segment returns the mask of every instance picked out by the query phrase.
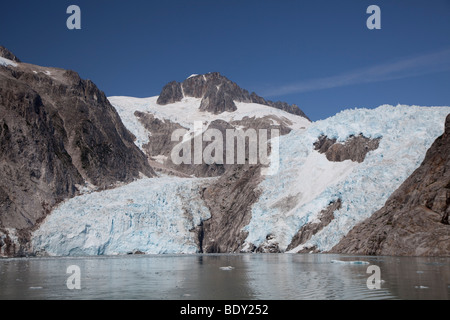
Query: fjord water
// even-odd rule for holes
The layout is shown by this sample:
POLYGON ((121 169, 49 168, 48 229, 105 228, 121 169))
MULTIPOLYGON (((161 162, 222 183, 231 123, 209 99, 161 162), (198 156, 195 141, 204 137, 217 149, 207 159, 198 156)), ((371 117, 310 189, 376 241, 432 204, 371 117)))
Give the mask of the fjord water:
POLYGON ((141 255, 117 256, 38 258, 0 259, 0 299, 145 299, 198 300, 281 299, 286 300, 309 299, 443 299, 448 300, 450 296, 450 258, 372 257, 362 257, 321 254, 226 254, 222 255, 141 255), (381 289, 368 289, 366 280, 372 275, 366 272, 369 265, 375 265, 381 268, 381 289), (71 274, 66 273, 67 268, 73 264, 80 268, 81 289, 68 290, 67 281, 71 274), (353 264, 348 261, 364 261, 370 264, 353 264))

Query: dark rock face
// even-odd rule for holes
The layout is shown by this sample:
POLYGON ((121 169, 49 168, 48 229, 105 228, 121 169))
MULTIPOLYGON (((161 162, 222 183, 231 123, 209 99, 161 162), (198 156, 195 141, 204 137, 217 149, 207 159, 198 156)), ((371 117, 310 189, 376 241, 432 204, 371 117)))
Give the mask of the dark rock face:
POLYGON ((6 48, 2 46, 0 46, 0 57, 2 57, 13 61, 16 62, 20 63, 21 61, 11 52, 6 48))
POLYGON ((164 86, 160 95, 158 98, 157 103, 161 105, 171 104, 172 103, 177 102, 182 100, 183 96, 181 85, 180 83, 173 81, 164 86))
POLYGON ((362 163, 364 160, 368 152, 375 150, 379 147, 380 138, 372 139, 360 135, 358 136, 352 136, 344 143, 336 143, 336 139, 329 139, 328 137, 324 136, 319 137, 318 141, 314 143, 315 150, 323 154, 325 154, 328 160, 334 162, 341 162, 346 160, 350 160, 355 162, 362 163))
MULTIPOLYGON (((219 99, 214 96, 221 97, 225 96, 235 101, 242 102, 251 102, 248 92, 246 90, 242 89, 235 83, 231 81, 217 72, 209 73, 208 74, 195 76, 187 79, 182 83, 182 85, 185 96, 189 96, 199 98, 203 98, 207 97, 211 99, 219 101, 219 99)), ((210 106, 213 108, 212 104, 205 104, 205 110, 213 112, 206 107, 210 106)))
POLYGON ((254 93, 249 94, 247 90, 242 89, 235 83, 231 81, 217 72, 214 72, 203 75, 199 75, 191 77, 180 83, 174 81, 166 85, 163 89, 157 101, 158 104, 164 105, 176 102, 181 101, 183 97, 189 97, 202 98, 200 110, 218 114, 228 111, 231 112, 236 110, 237 108, 234 102, 258 103, 280 109, 293 114, 301 116, 308 119, 306 115, 295 105, 290 105, 284 102, 277 102, 267 101, 254 93))
POLYGON ((26 252, 27 236, 51 210, 54 206, 63 200, 77 195, 79 188, 87 182, 99 189, 109 188, 118 182, 130 182, 142 175, 152 176, 154 173, 145 156, 133 143, 134 137, 123 125, 116 111, 109 103, 104 94, 90 80, 82 80, 75 72, 52 68, 46 68, 21 63, 16 67, 0 68, 0 227, 5 235, 6 227, 18 230, 19 240, 24 246, 7 248, 10 255, 26 252))
MULTIPOLYGON (((171 135, 177 129, 183 129, 187 130, 180 125, 167 120, 161 121, 149 113, 136 112, 135 114, 143 125, 151 134, 149 137, 149 143, 144 146, 144 150, 150 158, 162 155, 168 159, 164 162, 164 166, 173 172, 177 172, 182 175, 201 177, 209 177, 220 176, 228 169, 234 166, 237 161, 237 142, 235 139, 234 148, 234 162, 231 164, 227 164, 226 153, 227 155, 227 129, 233 130, 238 127, 245 131, 249 129, 254 129, 260 140, 258 129, 267 129, 267 139, 271 138, 271 129, 278 129, 280 135, 288 134, 291 130, 288 126, 292 124, 288 119, 280 119, 274 116, 268 116, 256 119, 254 118, 245 117, 241 120, 232 121, 231 123, 219 119, 211 122, 206 129, 203 135, 211 129, 217 129, 222 135, 222 141, 223 153, 221 157, 223 164, 214 163, 209 165, 204 161, 200 164, 194 164, 194 150, 195 146, 192 138, 184 144, 190 145, 191 153, 191 164, 184 163, 175 165, 171 160, 171 153, 175 146, 179 144, 179 141, 171 142, 171 135), (281 124, 273 124, 274 120, 281 124)), ((247 138, 245 142, 245 163, 250 165, 249 158, 249 142, 247 138)), ((202 153, 216 139, 212 137, 212 141, 202 141, 202 153)), ((270 152, 270 143, 267 148, 270 152)), ((260 163, 259 157, 257 162, 260 163)))
POLYGON ((200 111, 208 111, 215 114, 219 114, 226 111, 231 112, 238 110, 233 99, 232 95, 224 91, 217 88, 209 88, 203 97, 200 107, 200 111))
POLYGON ((450 226, 447 221, 450 209, 450 115, 446 118, 445 133, 435 141, 428 151, 424 160, 421 165, 390 197, 383 208, 376 212, 369 218, 356 226, 331 250, 332 252, 373 255, 437 256, 450 256, 450 226))
MULTIPOLYGON (((342 207, 342 203, 340 199, 336 200, 338 201, 333 202, 325 209, 320 213, 318 218, 320 222, 314 223, 309 223, 303 226, 297 233, 293 238, 291 242, 287 248, 286 251, 293 249, 298 246, 306 243, 313 236, 324 228, 331 223, 334 218, 334 212, 342 207)), ((308 248, 302 252, 310 252, 312 248, 308 248)))
POLYGON ((261 180, 260 166, 251 166, 243 165, 241 166, 235 166, 228 170, 220 177, 218 181, 204 190, 202 196, 206 203, 211 213, 211 219, 204 221, 198 228, 199 239, 201 252, 208 253, 218 253, 239 252, 247 236, 241 229, 250 223, 251 215, 251 207, 257 200, 259 196, 259 192, 256 187, 261 180))

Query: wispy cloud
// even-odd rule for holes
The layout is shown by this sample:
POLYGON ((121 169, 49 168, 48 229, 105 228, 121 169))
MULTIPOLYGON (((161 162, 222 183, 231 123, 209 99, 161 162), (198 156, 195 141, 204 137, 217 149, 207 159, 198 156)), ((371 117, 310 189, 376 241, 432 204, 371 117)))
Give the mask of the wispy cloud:
POLYGON ((446 49, 438 52, 412 57, 405 58, 394 62, 381 64, 365 68, 355 70, 345 73, 333 76, 308 80, 278 87, 266 91, 262 96, 271 97, 288 94, 307 92, 352 85, 356 84, 378 82, 397 79, 407 78, 422 75, 434 73, 446 70, 450 70, 450 49, 446 49))

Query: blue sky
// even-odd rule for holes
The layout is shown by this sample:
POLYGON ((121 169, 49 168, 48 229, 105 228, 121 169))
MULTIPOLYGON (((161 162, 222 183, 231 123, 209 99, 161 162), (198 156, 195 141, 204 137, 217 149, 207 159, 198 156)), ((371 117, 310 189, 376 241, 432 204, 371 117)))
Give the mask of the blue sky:
POLYGON ((25 62, 75 70, 84 78, 92 79, 107 95, 124 95, 142 97, 158 95, 163 85, 172 80, 182 81, 191 74, 218 71, 244 88, 272 100, 280 100, 299 105, 312 120, 324 119, 346 108, 365 107, 372 108, 382 104, 450 105, 450 0, 417 1, 413 0, 366 1, 362 0, 320 1, 276 0, 179 0, 124 1, 110 0, 62 0, 28 1, 16 0, 2 6, 0 13, 0 44, 6 46, 25 62), (370 30, 366 28, 367 7, 374 4, 381 8, 381 30, 370 30), (81 8, 81 30, 68 30, 66 8, 74 3, 81 8))

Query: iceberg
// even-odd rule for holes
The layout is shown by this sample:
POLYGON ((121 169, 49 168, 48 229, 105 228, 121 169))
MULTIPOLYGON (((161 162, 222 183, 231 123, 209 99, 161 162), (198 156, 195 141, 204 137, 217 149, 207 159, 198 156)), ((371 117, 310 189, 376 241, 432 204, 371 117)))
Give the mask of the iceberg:
POLYGON ((338 264, 342 264, 357 265, 369 265, 370 263, 366 261, 350 261, 334 260, 329 261, 332 263, 338 264))

